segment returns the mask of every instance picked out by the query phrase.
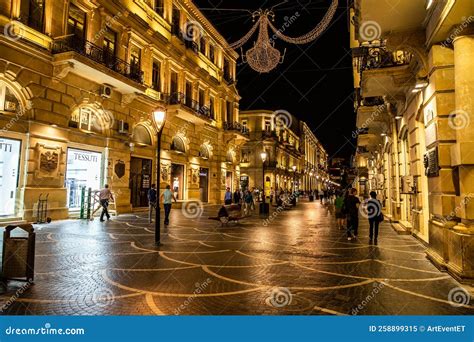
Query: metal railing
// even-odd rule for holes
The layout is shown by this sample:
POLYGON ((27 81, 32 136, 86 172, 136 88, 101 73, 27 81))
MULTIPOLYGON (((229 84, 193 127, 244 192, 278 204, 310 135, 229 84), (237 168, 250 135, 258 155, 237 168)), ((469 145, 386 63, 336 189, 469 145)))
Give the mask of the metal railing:
POLYGON ((130 64, 115 56, 114 52, 100 47, 91 42, 76 36, 68 36, 54 41, 53 40, 52 49, 52 53, 54 54, 72 51, 84 56, 93 61, 105 66, 110 69, 134 81, 143 84, 143 72, 138 64, 130 64))
POLYGON ((249 133, 249 132, 248 128, 242 125, 241 123, 237 122, 224 122, 223 126, 224 130, 229 131, 236 131, 244 135, 248 135, 249 133))
POLYGON ((209 107, 201 104, 199 102, 188 97, 184 93, 176 92, 169 94, 165 95, 165 99, 168 104, 173 105, 182 105, 192 111, 197 115, 206 119, 215 119, 209 107))
POLYGON ((384 45, 376 47, 370 47, 364 46, 353 49, 353 56, 355 60, 356 66, 359 72, 376 69, 400 66, 409 65, 413 57, 411 53, 402 50, 390 51, 384 45))

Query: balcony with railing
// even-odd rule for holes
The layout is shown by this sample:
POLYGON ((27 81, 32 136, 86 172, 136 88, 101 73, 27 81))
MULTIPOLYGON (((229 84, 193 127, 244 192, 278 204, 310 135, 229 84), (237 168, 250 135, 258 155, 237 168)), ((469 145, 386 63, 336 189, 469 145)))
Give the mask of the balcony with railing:
POLYGON ((200 121, 206 123, 211 122, 214 118, 209 107, 201 104, 197 101, 189 97, 184 94, 179 92, 168 94, 166 96, 166 101, 170 106, 170 110, 176 110, 179 117, 192 122, 200 121))
POLYGON ((263 130, 262 133, 262 139, 265 140, 278 140, 278 136, 276 132, 277 131, 267 130, 263 130))
POLYGON ((414 74, 411 69, 414 59, 412 54, 403 50, 399 50, 391 51, 383 45, 377 46, 364 46, 353 49, 353 54, 354 66, 361 76, 361 93, 364 98, 371 97, 377 97, 387 95, 395 96, 397 94, 405 92, 408 88, 414 84, 414 74))
POLYGON ((235 83, 235 79, 228 73, 224 73, 223 76, 224 81, 229 85, 231 85, 235 83))
POLYGON ((224 122, 223 125, 223 129, 227 132, 237 134, 243 137, 248 138, 249 134, 249 132, 248 128, 242 125, 241 123, 237 122, 224 122))
POLYGON ((100 47, 89 41, 80 38, 76 36, 67 36, 65 38, 54 40, 52 44, 52 53, 55 55, 56 61, 69 61, 73 63, 76 71, 83 75, 90 75, 96 81, 113 85, 113 78, 111 73, 105 70, 102 71, 102 75, 96 78, 98 68, 97 64, 122 76, 141 85, 143 84, 143 72, 138 64, 130 64, 119 58, 111 51, 100 47))

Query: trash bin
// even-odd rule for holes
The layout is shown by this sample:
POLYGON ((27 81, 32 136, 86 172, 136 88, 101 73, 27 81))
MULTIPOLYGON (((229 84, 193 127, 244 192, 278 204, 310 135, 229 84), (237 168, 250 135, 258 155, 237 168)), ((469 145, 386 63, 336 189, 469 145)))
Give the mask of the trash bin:
POLYGON ((313 195, 309 195, 309 201, 312 202, 314 201, 314 196, 313 195))
POLYGON ((34 280, 35 239, 35 234, 33 226, 30 224, 25 224, 21 225, 10 225, 5 228, 3 243, 2 272, 2 276, 4 280, 17 280, 31 282, 34 280), (14 229, 21 229, 27 233, 27 237, 12 237, 11 234, 14 229))

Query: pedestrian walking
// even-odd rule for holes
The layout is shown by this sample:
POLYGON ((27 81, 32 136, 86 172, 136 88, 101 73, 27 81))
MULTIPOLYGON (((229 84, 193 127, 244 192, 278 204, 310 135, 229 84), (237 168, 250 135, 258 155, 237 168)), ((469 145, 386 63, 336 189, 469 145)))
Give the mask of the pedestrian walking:
POLYGON ((164 223, 165 225, 169 225, 169 217, 172 205, 172 200, 174 200, 176 204, 177 200, 173 193, 170 189, 171 189, 170 185, 166 185, 166 190, 161 194, 160 199, 161 200, 163 200, 164 206, 165 216, 164 223))
POLYGON ((377 244, 378 241, 379 225, 384 219, 382 211, 382 206, 380 202, 377 198, 377 195, 375 191, 371 191, 370 194, 370 198, 367 202, 367 211, 370 229, 369 238, 369 243, 377 244))
POLYGON ((244 197, 244 210, 247 215, 250 214, 250 211, 255 209, 255 206, 252 193, 250 191, 246 191, 246 193, 244 197))
POLYGON ((109 200, 110 201, 114 201, 114 198, 112 193, 109 188, 109 184, 105 184, 103 189, 99 192, 99 197, 100 203, 102 207, 102 212, 100 216, 100 221, 104 223, 104 214, 107 218, 107 220, 110 220, 110 215, 108 211, 109 200))
POLYGON ((344 227, 344 222, 345 214, 343 211, 344 203, 344 199, 342 191, 338 191, 336 196, 335 203, 335 213, 336 217, 337 225, 339 229, 343 229, 344 227))
POLYGON ((274 204, 273 203, 273 200, 275 196, 275 192, 273 188, 274 187, 271 187, 270 192, 270 205, 274 204))
POLYGON ((232 191, 231 193, 229 186, 226 190, 224 198, 224 201, 225 205, 231 205, 232 203, 232 196, 233 198, 232 191))
POLYGON ((358 216, 360 201, 357 195, 357 191, 354 187, 350 191, 350 195, 346 199, 344 204, 347 211, 347 236, 349 241, 353 239, 357 238, 358 234, 359 217, 358 216))
POLYGON ((236 189, 233 195, 233 198, 234 204, 240 204, 241 202, 242 197, 241 195, 241 191, 238 189, 236 189))
POLYGON ((148 197, 149 211, 149 223, 152 223, 152 217, 153 213, 156 208, 157 202, 157 195, 156 184, 152 184, 150 189, 148 190, 147 199, 148 197))
POLYGON ((323 190, 319 190, 319 195, 320 203, 323 204, 324 196, 324 192, 323 190))

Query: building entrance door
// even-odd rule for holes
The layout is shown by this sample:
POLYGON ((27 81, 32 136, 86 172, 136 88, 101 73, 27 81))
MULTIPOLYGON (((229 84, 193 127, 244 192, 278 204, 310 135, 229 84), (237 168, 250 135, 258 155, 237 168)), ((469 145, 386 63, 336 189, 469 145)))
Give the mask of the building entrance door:
POLYGON ((208 203, 208 196, 209 176, 209 169, 205 168, 201 168, 200 171, 200 182, 199 180, 200 187, 200 191, 199 189, 200 195, 200 201, 204 203, 208 203))
POLYGON ((148 200, 147 195, 149 190, 151 186, 152 164, 152 160, 135 157, 132 157, 130 164, 130 183, 131 203, 133 208, 142 207, 148 207, 148 200))

